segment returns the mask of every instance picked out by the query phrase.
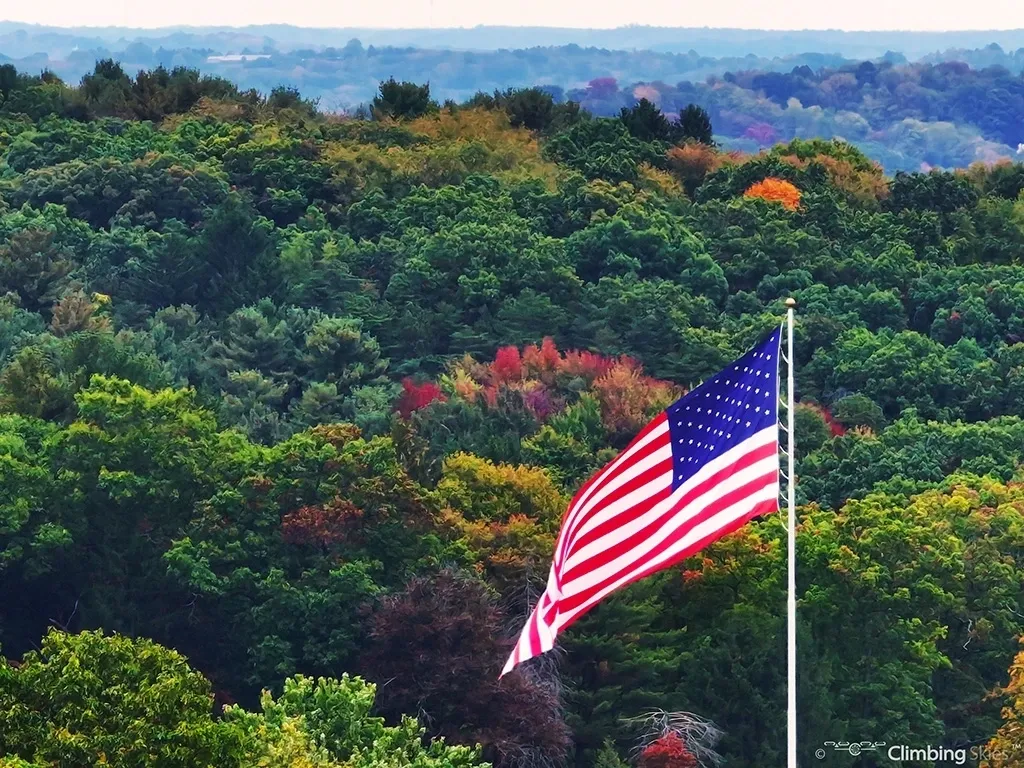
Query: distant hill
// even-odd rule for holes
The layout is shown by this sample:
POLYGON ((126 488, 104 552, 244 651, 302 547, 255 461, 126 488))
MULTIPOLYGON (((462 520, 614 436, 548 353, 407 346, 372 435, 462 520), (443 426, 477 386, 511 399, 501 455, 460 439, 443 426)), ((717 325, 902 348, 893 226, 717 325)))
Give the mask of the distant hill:
POLYGON ((904 31, 876 32, 850 32, 838 30, 793 30, 789 31, 633 26, 610 29, 581 29, 546 27, 508 27, 482 26, 470 28, 420 29, 310 28, 282 25, 257 25, 241 27, 179 27, 140 29, 115 27, 59 28, 0 21, 0 49, 12 56, 76 47, 115 46, 135 40, 146 41, 150 46, 229 49, 270 46, 279 51, 342 45, 354 37, 368 45, 471 50, 492 50, 569 45, 626 50, 636 49, 670 53, 685 53, 693 50, 704 56, 721 57, 743 56, 753 52, 764 57, 785 56, 810 51, 823 51, 851 58, 876 58, 891 50, 913 58, 952 48, 975 49, 994 43, 1009 51, 1024 47, 1024 29, 981 31, 922 32, 904 31))

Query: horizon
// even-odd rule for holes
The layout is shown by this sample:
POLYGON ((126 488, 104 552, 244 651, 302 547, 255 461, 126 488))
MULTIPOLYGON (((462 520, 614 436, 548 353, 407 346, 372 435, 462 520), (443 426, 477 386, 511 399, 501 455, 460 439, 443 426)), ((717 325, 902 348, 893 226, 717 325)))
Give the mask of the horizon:
POLYGON ((820 4, 814 0, 793 0, 782 18, 776 8, 745 0, 723 0, 712 7, 681 8, 667 0, 638 0, 626 8, 614 3, 566 0, 554 6, 544 0, 523 0, 515 7, 479 4, 463 0, 395 0, 385 6, 357 2, 344 8, 325 9, 315 0, 294 0, 286 8, 272 0, 251 0, 245 4, 232 0, 213 5, 202 0, 182 0, 170 7, 111 2, 99 8, 65 0, 47 4, 25 5, 11 11, 7 23, 60 28, 151 30, 183 28, 196 29, 213 27, 240 28, 277 25, 308 29, 418 30, 429 31, 493 27, 598 30, 606 31, 630 27, 787 32, 923 32, 927 33, 1004 32, 1020 28, 1014 0, 978 0, 969 7, 951 4, 937 7, 922 0, 894 3, 883 0, 863 0, 852 9, 820 4), (786 24, 796 17, 807 23, 797 28, 786 24))
POLYGON ((580 32, 595 31, 606 32, 641 29, 670 31, 674 30, 720 32, 766 32, 783 34, 790 33, 826 33, 859 34, 863 33, 924 34, 942 35, 947 34, 1024 32, 1024 26, 933 29, 911 28, 769 27, 718 26, 710 25, 691 26, 675 24, 631 23, 612 26, 576 26, 536 23, 520 25, 483 23, 471 25, 421 26, 417 25, 389 26, 357 25, 314 25, 286 22, 257 22, 241 24, 208 23, 204 24, 172 23, 150 26, 119 24, 57 24, 0 18, 0 25, 13 25, 43 29, 70 30, 174 31, 183 30, 241 30, 271 27, 316 31, 360 31, 387 32, 420 31, 429 32, 509 29, 520 30, 538 29, 580 32))

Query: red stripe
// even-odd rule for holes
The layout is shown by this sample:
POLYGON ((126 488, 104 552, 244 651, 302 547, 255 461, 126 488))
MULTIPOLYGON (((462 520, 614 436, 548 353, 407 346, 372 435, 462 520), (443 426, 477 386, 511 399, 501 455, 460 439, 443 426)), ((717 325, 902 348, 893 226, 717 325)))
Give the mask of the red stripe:
MULTIPOLYGON (((630 540, 638 540, 637 537, 645 538, 660 529, 666 520, 670 519, 676 511, 708 492, 740 471, 777 453, 777 445, 773 443, 754 449, 740 457, 734 462, 724 467, 688 491, 675 506, 674 510, 669 511, 632 536, 630 540)), ((587 545, 626 524, 636 517, 631 508, 613 517, 580 536, 573 544, 572 549, 567 558, 587 545)), ((567 574, 560 579, 563 583, 569 579, 567 574)))
MULTIPOLYGON (((667 422, 667 415, 663 412, 643 429, 618 456, 592 477, 577 493, 571 502, 563 519, 563 531, 574 523, 578 515, 578 511, 590 498, 627 467, 640 460, 639 456, 646 456, 661 446, 661 441, 655 440, 649 445, 639 450, 637 456, 630 456, 624 460, 622 456, 660 425, 667 422)), ((563 539, 558 548, 558 563, 563 559, 566 539, 563 539)), ((667 442, 669 438, 667 430, 665 436, 667 442)))
MULTIPOLYGON (((596 514, 630 494, 647 486, 662 478, 663 482, 654 487, 658 490, 652 490, 652 494, 663 494, 662 499, 671 494, 671 484, 672 458, 668 457, 629 479, 600 500, 594 507, 578 517, 566 537, 567 545, 567 556, 578 548, 575 538, 580 528, 596 514)), ((647 505, 648 509, 654 502, 653 497, 646 497, 630 507, 621 514, 629 514, 639 506, 647 505)))
POLYGON ((530 655, 535 655, 540 652, 542 648, 538 626, 540 617, 540 607, 538 604, 530 620, 530 624, 529 643, 530 649, 533 653, 530 655))
MULTIPOLYGON (((644 427, 622 452, 621 452, 583 486, 570 503, 570 509, 586 502, 592 494, 588 491, 596 492, 609 475, 615 475, 609 470, 618 469, 617 462, 622 462, 624 456, 656 428, 667 421, 667 415, 663 412, 644 427)), ((625 461, 630 461, 629 457, 625 461)))
POLYGON ((589 490, 588 494, 577 503, 575 499, 570 505, 570 514, 563 522, 563 526, 571 531, 578 522, 581 516, 588 513, 590 509, 583 509, 589 505, 599 503, 594 501, 597 495, 616 479, 638 463, 646 459, 669 443, 669 435, 667 429, 663 436, 659 436, 637 450, 633 455, 623 458, 625 451, 605 468, 599 475, 598 480, 589 490))
MULTIPOLYGON (((716 514, 765 488, 771 484, 777 482, 777 472, 772 471, 747 483, 715 500, 683 523, 664 540, 639 560, 627 566, 593 586, 580 593, 562 598, 559 602, 559 611, 567 613, 578 607, 604 588, 613 583, 634 568, 638 563, 646 563, 656 558, 674 545, 697 525, 711 518, 716 514)), ((636 547, 635 543, 628 545, 624 542, 608 549, 585 561, 565 575, 564 583, 568 583, 613 561, 636 547)), ((673 506, 673 513, 677 513, 683 506, 678 504, 673 506)))
MULTIPOLYGON (((615 592, 660 570, 667 569, 700 551, 708 545, 737 530, 755 517, 777 511, 779 503, 774 499, 761 502, 754 506, 751 511, 732 522, 715 531, 671 558, 667 561, 650 566, 634 575, 613 590, 615 592)), ((599 604, 600 599, 586 606, 557 629, 559 634, 585 615, 595 606, 599 604)))

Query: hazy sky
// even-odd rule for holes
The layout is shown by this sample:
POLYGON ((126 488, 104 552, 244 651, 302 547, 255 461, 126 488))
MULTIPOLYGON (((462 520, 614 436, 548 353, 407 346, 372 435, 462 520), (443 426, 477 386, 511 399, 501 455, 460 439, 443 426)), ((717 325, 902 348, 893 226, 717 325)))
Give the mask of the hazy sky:
POLYGON ((39 3, 22 0, 0 0, 0 20, 24 21, 59 26, 109 26, 154 27, 172 25, 239 25, 269 23, 287 23, 312 27, 468 27, 480 24, 529 26, 610 27, 631 24, 697 27, 705 26, 777 29, 816 28, 874 30, 908 29, 931 30, 1004 29, 1024 27, 1024 0, 860 0, 840 2, 833 0, 787 0, 778 3, 765 0, 501 0, 231 0, 91 0, 48 0, 39 3))

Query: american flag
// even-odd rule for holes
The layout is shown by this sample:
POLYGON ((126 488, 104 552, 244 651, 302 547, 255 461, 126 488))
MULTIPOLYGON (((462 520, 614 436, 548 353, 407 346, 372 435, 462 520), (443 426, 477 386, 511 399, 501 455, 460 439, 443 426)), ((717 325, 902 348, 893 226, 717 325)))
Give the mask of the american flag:
POLYGON ((671 405, 643 429, 623 452, 585 483, 572 500, 562 521, 547 585, 504 668, 502 676, 522 662, 553 648, 555 637, 613 591, 678 562, 758 516, 777 511, 779 487, 778 426, 779 362, 781 327, 751 351, 671 405))

